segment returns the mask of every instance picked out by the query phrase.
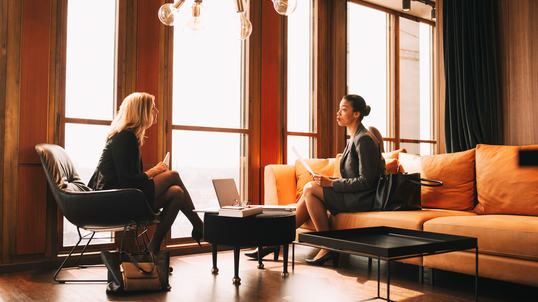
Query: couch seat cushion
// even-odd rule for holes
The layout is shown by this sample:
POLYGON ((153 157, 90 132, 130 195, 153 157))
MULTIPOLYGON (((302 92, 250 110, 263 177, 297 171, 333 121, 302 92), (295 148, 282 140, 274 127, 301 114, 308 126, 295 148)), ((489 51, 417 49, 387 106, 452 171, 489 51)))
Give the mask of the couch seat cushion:
POLYGON ((475 208, 475 212, 482 214, 506 214, 529 215, 538 216, 538 167, 519 167, 518 162, 518 152, 522 149, 537 149, 538 145, 521 147, 513 146, 496 146, 479 144, 476 149, 476 173, 477 193, 478 203, 475 208))
POLYGON ((437 180, 443 181, 443 185, 439 187, 430 187, 422 186, 421 193, 421 202, 423 207, 452 210, 471 211, 475 204, 475 149, 450 154, 428 155, 422 156, 403 153, 399 153, 399 158, 400 164, 407 173, 420 173, 422 178, 437 180))
POLYGON ((340 213, 330 217, 330 221, 331 229, 344 229, 370 227, 383 226, 393 227, 417 230, 422 230, 425 222, 438 217, 453 216, 458 216, 462 215, 467 216, 475 216, 476 214, 468 212, 444 210, 435 210, 410 211, 386 211, 370 212, 348 213, 340 213))
POLYGON ((479 253, 527 260, 538 261, 538 217, 534 216, 500 215, 479 215, 475 216, 441 217, 427 221, 424 225, 424 230, 427 231, 474 237, 478 239, 479 253))

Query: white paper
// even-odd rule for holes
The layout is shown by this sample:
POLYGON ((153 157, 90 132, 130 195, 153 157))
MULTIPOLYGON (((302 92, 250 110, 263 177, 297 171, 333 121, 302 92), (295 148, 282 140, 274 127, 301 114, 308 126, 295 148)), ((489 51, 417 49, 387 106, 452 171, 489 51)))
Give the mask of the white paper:
POLYGON ((170 158, 170 152, 168 152, 165 157, 163 161, 167 166, 169 166, 170 158))
POLYGON ((292 146, 291 148, 292 150, 296 155, 301 162, 310 174, 314 175, 315 173, 313 171, 306 162, 301 156, 297 150, 296 150, 295 146, 292 146))

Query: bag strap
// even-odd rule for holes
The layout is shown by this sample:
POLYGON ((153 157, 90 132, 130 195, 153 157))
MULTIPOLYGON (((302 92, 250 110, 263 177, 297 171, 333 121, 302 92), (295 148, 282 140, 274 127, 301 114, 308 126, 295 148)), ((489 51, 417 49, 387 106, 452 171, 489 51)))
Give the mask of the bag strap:
POLYGON ((131 263, 132 263, 142 272, 148 274, 153 272, 156 266, 155 263, 153 251, 149 253, 151 263, 153 263, 152 269, 148 271, 144 270, 134 258, 132 255, 124 251, 122 251, 121 254, 126 254, 129 258, 131 263))
POLYGON ((434 180, 422 178, 421 179, 420 181, 410 180, 410 182, 411 182, 418 185, 430 187, 438 187, 443 185, 443 182, 438 180, 434 180), (431 182, 429 183, 422 183, 423 181, 427 182, 431 182))

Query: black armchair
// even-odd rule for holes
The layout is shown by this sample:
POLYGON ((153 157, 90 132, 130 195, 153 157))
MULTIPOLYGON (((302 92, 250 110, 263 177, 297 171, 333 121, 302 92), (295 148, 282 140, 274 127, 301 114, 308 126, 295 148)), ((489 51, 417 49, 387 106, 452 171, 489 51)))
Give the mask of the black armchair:
POLYGON ((120 250, 122 250, 127 231, 135 230, 138 235, 138 230, 161 221, 160 212, 155 213, 148 204, 143 193, 137 189, 123 189, 94 191, 82 182, 68 154, 61 146, 50 144, 37 144, 36 149, 44 168, 47 179, 53 195, 62 213, 66 219, 77 227, 79 240, 54 275, 54 280, 61 283, 70 282, 107 281, 105 280, 57 280, 57 276, 80 243, 82 239, 88 240, 77 261, 77 267, 80 259, 96 232, 102 232, 123 231, 123 237, 120 250), (90 231, 90 237, 81 236, 80 229, 90 231))

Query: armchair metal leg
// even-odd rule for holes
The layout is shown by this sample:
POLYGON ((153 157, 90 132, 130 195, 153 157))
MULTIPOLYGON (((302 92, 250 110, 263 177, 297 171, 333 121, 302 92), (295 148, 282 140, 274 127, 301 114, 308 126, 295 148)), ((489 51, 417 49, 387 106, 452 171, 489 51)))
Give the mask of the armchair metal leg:
MULTIPOLYGON (((94 280, 78 279, 63 279, 61 280, 57 279, 58 275, 72 255, 73 253, 79 245, 82 240, 86 238, 81 235, 79 227, 77 230, 79 235, 79 239, 68 255, 64 260, 61 265, 55 273, 53 277, 54 281, 59 283, 74 282, 108 282, 108 280, 98 280, 92 279, 94 280)), ((87 247, 89 245, 95 234, 95 232, 92 232, 91 236, 83 249, 81 253, 78 257, 76 261, 76 263, 77 267, 81 268, 90 267, 89 265, 83 266, 79 265, 79 262, 87 247)))

